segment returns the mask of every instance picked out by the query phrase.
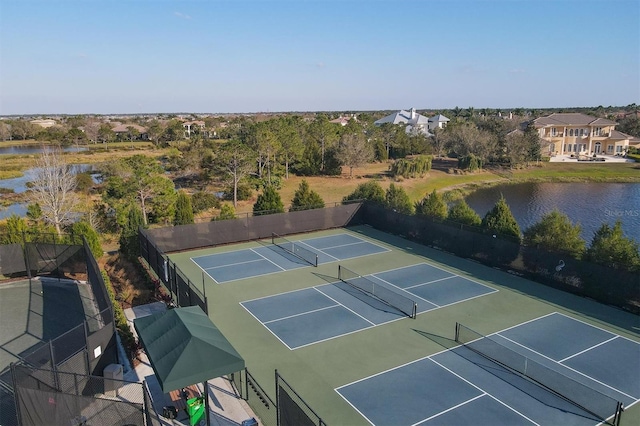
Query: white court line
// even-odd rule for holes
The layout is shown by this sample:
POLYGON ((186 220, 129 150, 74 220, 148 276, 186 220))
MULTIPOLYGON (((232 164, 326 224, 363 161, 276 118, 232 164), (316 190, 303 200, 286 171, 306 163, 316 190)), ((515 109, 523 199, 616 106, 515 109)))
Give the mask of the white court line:
POLYGON ((376 324, 359 314, 340 302, 335 299, 327 294, 323 292, 319 289, 315 287, 314 288, 314 289, 322 294, 326 297, 338 304, 342 306, 349 311, 366 321, 374 326, 376 325, 376 324))
POLYGON ((405 289, 410 289, 426 285, 442 281, 458 277, 459 276, 453 275, 448 277, 447 277, 431 281, 421 283, 406 287, 403 288, 405 289))
MULTIPOLYGON (((500 337, 515 344, 532 352, 542 357, 551 361, 556 364, 561 366, 599 384, 612 390, 633 400, 636 400, 636 398, 621 391, 584 373, 564 364, 560 364, 560 363, 547 356, 532 349, 522 344, 500 334, 496 333, 500 337)), ((521 354, 519 355, 526 356, 521 354)))
MULTIPOLYGON (((510 409, 527 420, 536 425, 540 425, 539 424, 502 401, 483 389, 472 382, 466 379, 443 365, 432 358, 429 359, 429 360, 442 368, 465 382, 473 387, 477 389, 485 395, 493 399, 499 403, 510 409)), ((422 423, 429 419, 426 419, 416 424, 422 423)), ((430 417, 433 418, 434 416, 430 417)))
POLYGON ((291 351, 291 350, 294 350, 288 345, 276 334, 253 314, 247 307, 242 304, 245 302, 240 302, 240 305, 259 323, 266 329, 279 341, 287 348, 291 351))
POLYGON ((326 253, 321 249, 319 249, 301 240, 297 242, 305 245, 311 249, 314 249, 311 251, 317 251, 323 254, 336 260, 337 261, 341 260, 337 258, 326 253))
POLYGON ((281 269, 281 271, 286 271, 286 269, 282 268, 282 267, 264 256, 257 252, 252 248, 249 250, 251 251, 254 253, 255 253, 264 259, 271 263, 277 267, 281 269))
POLYGON ((255 262, 261 262, 265 259, 256 259, 252 260, 241 262, 227 264, 215 266, 204 268, 202 266, 198 265, 201 269, 206 270, 214 269, 223 268, 230 266, 244 265, 247 264, 255 262))
MULTIPOLYGON (((248 280, 265 276, 280 273, 284 271, 270 271, 272 272, 267 272, 260 274, 256 274, 244 277, 230 279, 219 282, 215 281, 219 284, 224 284, 236 281, 243 280, 248 280)), ((258 261, 263 262, 263 259, 258 261)), ((212 268, 210 269, 214 269, 216 268, 212 268)))
POLYGON ((593 349, 605 344, 617 339, 617 336, 615 336, 611 338, 593 346, 585 349, 579 352, 557 361, 558 363, 562 363, 574 357, 582 354, 592 350, 593 349))
POLYGON ((465 405, 476 400, 485 396, 489 396, 488 394, 483 392, 479 395, 475 397, 451 407, 438 413, 413 424, 412 426, 416 426, 424 423, 431 420, 432 419, 440 416, 448 412, 455 410, 460 407, 465 405))
POLYGON ((372 274, 362 277, 365 278, 368 276, 375 277, 376 279, 381 281, 389 285, 406 293, 412 297, 406 296, 404 296, 412 300, 413 300, 413 297, 414 297, 433 305, 437 307, 438 308, 441 306, 436 304, 435 303, 421 297, 405 290, 397 286, 392 283, 385 280, 379 277, 378 278, 375 274, 372 274))
POLYGON ((324 307, 315 309, 303 312, 297 314, 293 314, 288 316, 282 317, 267 321, 264 321, 263 324, 269 324, 275 322, 289 319, 297 317, 306 315, 312 313, 318 312, 324 310, 340 306, 340 304, 333 304, 335 305, 331 305, 324 307))

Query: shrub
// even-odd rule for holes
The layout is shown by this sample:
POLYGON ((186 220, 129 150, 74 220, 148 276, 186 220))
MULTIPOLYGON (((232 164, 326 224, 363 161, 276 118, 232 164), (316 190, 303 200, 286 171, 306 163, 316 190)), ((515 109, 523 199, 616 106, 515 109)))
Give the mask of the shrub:
POLYGON ((104 280, 107 291, 113 307, 115 324, 123 344, 126 349, 131 361, 136 357, 139 349, 139 346, 130 328, 123 310, 116 298, 115 293, 107 273, 103 270, 100 271, 104 280))
POLYGON ((384 203, 385 199, 385 191, 377 181, 370 181, 358 185, 354 191, 354 192, 344 197, 342 201, 344 202, 358 200, 368 200, 380 203, 384 203))
POLYGON ((405 178, 411 178, 422 177, 431 170, 432 162, 432 156, 425 155, 421 155, 413 157, 395 160, 389 169, 392 176, 401 176, 405 178))
POLYGON ((195 214, 212 208, 220 208, 221 203, 219 198, 214 194, 209 192, 203 191, 198 191, 193 194, 191 198, 192 208, 195 214))

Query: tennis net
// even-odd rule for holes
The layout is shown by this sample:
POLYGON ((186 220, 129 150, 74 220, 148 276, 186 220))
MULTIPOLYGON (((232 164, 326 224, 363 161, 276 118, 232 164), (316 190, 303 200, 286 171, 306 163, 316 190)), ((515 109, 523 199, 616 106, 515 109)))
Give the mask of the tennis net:
POLYGON ((415 319, 417 312, 417 303, 413 300, 403 295, 374 282, 341 265, 338 265, 338 278, 343 282, 353 287, 374 297, 384 303, 396 309, 410 317, 415 319))
POLYGON ((272 233, 272 244, 276 245, 284 250, 316 267, 318 266, 318 255, 314 252, 310 250, 303 247, 298 243, 293 242, 275 233, 272 233))
POLYGON ((529 379, 543 388, 553 393, 603 421, 612 425, 619 424, 621 414, 623 410, 623 404, 615 399, 583 383, 577 381, 552 368, 541 364, 511 349, 488 336, 482 335, 459 323, 456 323, 455 340, 471 350, 490 360, 499 364, 529 379), (608 421, 609 417, 614 420, 608 421))

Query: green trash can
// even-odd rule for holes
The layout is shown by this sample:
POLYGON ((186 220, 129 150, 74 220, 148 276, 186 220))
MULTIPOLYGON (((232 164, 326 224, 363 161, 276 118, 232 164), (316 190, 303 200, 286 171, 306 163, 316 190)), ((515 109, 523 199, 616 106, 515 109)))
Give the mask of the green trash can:
POLYGON ((186 410, 189 416, 190 426, 198 425, 201 420, 204 420, 205 413, 205 409, 204 396, 201 396, 193 398, 187 400, 187 405, 186 410))

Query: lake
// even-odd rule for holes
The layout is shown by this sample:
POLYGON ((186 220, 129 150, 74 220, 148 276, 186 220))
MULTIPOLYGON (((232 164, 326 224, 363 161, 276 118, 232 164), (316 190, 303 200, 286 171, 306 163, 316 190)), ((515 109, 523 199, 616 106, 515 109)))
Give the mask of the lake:
MULTIPOLYGON (((0 155, 17 155, 34 154, 38 154, 42 153, 42 146, 38 145, 26 145, 22 146, 16 146, 0 147, 0 155)), ((74 146, 68 146, 62 148, 63 152, 69 153, 70 152, 80 152, 85 151, 89 148, 84 147, 74 146)))
POLYGON ((622 220, 622 226, 626 236, 640 243, 640 183, 523 183, 519 184, 506 184, 478 190, 466 197, 467 202, 482 218, 491 209, 502 193, 522 231, 539 221, 543 215, 551 212, 554 208, 566 214, 574 224, 578 221, 582 228, 582 236, 589 245, 596 230, 605 222, 613 225, 617 219, 622 220))

